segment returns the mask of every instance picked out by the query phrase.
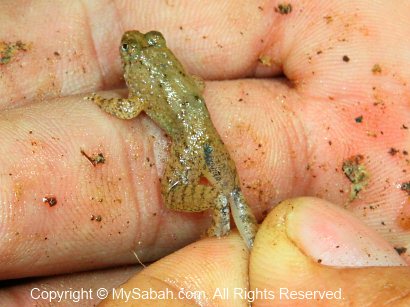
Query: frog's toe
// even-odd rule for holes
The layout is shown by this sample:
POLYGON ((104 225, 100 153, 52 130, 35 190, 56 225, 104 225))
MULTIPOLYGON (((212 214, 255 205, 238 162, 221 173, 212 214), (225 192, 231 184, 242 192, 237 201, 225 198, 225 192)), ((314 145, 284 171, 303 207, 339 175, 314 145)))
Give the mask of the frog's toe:
POLYGON ((212 237, 222 237, 228 235, 230 231, 230 228, 228 224, 228 227, 222 227, 224 228, 213 226, 211 226, 207 231, 207 236, 212 237))
POLYGON ((228 201, 226 197, 222 194, 219 194, 216 200, 215 206, 213 209, 213 216, 212 225, 207 232, 208 236, 214 236, 219 237, 224 236, 228 234, 230 230, 230 211, 228 201))
POLYGON ((92 101, 94 101, 95 100, 97 95, 95 93, 91 93, 90 95, 83 97, 83 100, 92 101))
POLYGON ((225 216, 216 216, 214 215, 213 219, 213 223, 211 227, 207 230, 207 235, 213 237, 211 236, 221 237, 229 234, 230 230, 230 227, 229 214, 227 219, 225 216))

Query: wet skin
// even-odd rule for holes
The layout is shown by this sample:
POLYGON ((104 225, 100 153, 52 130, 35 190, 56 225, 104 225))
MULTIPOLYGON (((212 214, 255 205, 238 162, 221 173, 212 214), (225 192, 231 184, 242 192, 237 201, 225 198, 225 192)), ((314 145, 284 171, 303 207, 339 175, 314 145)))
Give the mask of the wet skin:
POLYGON ((166 42, 161 33, 154 31, 143 34, 137 31, 129 31, 124 33, 121 41, 120 50, 125 79, 129 90, 129 97, 107 99, 94 95, 89 98, 99 105, 103 110, 122 119, 130 119, 136 117, 143 111, 171 137, 172 143, 165 171, 161 181, 163 198, 167 207, 173 210, 187 212, 198 212, 213 209, 213 224, 207 231, 208 235, 220 237, 230 233, 230 208, 236 225, 248 248, 252 247, 257 228, 257 223, 240 189, 236 167, 212 123, 202 95, 203 84, 197 79, 187 74, 179 61, 167 47, 166 42), (204 183, 203 177, 207 179, 208 183, 204 183))

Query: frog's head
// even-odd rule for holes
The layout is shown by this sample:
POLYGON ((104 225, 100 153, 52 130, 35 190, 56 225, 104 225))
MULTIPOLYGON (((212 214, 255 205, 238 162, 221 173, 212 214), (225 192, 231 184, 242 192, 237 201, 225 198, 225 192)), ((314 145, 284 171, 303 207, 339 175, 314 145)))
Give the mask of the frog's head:
POLYGON ((160 32, 155 31, 151 31, 144 34, 138 31, 134 30, 132 31, 128 31, 123 34, 121 41, 120 50, 121 58, 126 62, 132 62, 138 59, 142 51, 147 48, 161 48, 166 46, 166 42, 163 36, 160 32))

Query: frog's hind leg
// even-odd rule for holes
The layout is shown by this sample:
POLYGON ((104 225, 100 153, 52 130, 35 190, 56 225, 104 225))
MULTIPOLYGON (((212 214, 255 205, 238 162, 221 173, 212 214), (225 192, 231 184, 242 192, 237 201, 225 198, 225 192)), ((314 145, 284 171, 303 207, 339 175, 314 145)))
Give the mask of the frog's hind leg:
POLYGON ((210 144, 204 144, 204 159, 210 173, 210 181, 217 186, 221 186, 225 195, 229 195, 229 202, 231 205, 232 215, 239 232, 244 239, 249 249, 252 248, 257 229, 257 222, 250 208, 247 204, 243 195, 239 187, 239 183, 235 166, 228 153, 224 150, 219 150, 223 144, 217 146, 210 144))
POLYGON ((231 195, 230 200, 233 204, 231 207, 232 211, 232 215, 238 230, 241 235, 244 239, 249 249, 252 248, 258 225, 256 219, 251 210, 247 204, 243 195, 239 187, 235 187, 230 194, 231 195))
POLYGON ((137 116, 146 108, 147 104, 143 101, 142 101, 137 98, 111 98, 107 99, 93 93, 93 94, 85 99, 90 100, 97 104, 100 108, 106 112, 115 116, 122 119, 131 119, 137 116))
POLYGON ((210 236, 215 236, 220 237, 228 234, 230 230, 230 213, 228 199, 223 193, 216 188, 208 185, 200 184, 198 177, 188 179, 184 176, 171 176, 174 178, 164 177, 162 183, 162 192, 166 206, 171 209, 176 211, 191 212, 200 212, 209 209, 213 209, 212 218, 212 226, 208 229, 207 234, 210 236))

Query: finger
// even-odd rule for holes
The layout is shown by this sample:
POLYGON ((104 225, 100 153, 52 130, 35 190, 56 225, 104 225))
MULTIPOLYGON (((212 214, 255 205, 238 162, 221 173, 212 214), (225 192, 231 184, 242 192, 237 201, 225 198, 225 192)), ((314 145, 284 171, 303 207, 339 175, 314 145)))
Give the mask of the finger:
POLYGON ((111 298, 103 302, 102 306, 134 305, 138 304, 155 306, 159 303, 169 306, 194 305, 207 305, 246 306, 246 298, 238 295, 229 295, 227 291, 232 293, 233 289, 246 291, 248 280, 248 251, 242 240, 237 233, 232 233, 230 236, 218 239, 214 238, 196 242, 170 255, 151 265, 117 289, 128 293, 134 289, 138 289, 136 296, 129 300, 122 298, 111 298), (148 300, 142 298, 150 292, 152 299, 148 300))
MULTIPOLYGON (((395 9, 396 3, 373 5, 365 1, 360 4, 348 3, 350 9, 336 1, 329 3, 311 2, 294 4, 291 14, 280 14, 278 1, 261 1, 257 2, 239 1, 226 2, 212 1, 202 3, 199 11, 197 5, 189 1, 177 4, 161 1, 147 3, 142 1, 136 7, 134 1, 116 2, 100 1, 96 3, 61 3, 58 9, 51 12, 45 1, 32 3, 29 9, 15 1, 3 1, 0 8, 2 24, 3 50, 13 42, 22 41, 28 48, 15 48, 10 60, 2 62, 3 71, 0 92, 3 106, 21 104, 31 100, 114 87, 119 85, 121 75, 117 50, 118 42, 125 29, 156 30, 164 31, 172 48, 183 60, 189 71, 207 78, 235 78, 244 76, 277 74, 283 66, 285 75, 297 84, 303 80, 303 90, 311 89, 325 97, 335 97, 340 91, 340 70, 349 77, 343 88, 345 92, 362 90, 374 95, 372 88, 359 86, 363 77, 375 67, 383 67, 384 74, 393 67, 400 67, 407 62, 407 47, 401 39, 406 23, 406 5, 400 5, 400 10, 395 9), (350 53, 353 62, 365 58, 366 63, 361 62, 352 72, 352 67, 339 60, 350 53), (382 26, 377 20, 379 15, 388 16, 382 26), (390 56, 392 49, 388 46, 402 46, 390 56), (37 24, 36 31, 28 31, 32 24, 37 24), (54 16, 46 22, 42 22, 45 16, 54 16), (324 79, 330 80, 323 86, 319 81, 324 79), (248 20, 255 20, 250 28, 248 20), (312 19, 303 19, 308 15, 312 19), (17 19, 19 27, 15 26, 17 19)), ((399 81, 395 89, 400 89, 400 79, 406 80, 405 72, 399 76, 393 73, 388 75, 399 81)), ((386 78, 381 77, 378 84, 383 84, 386 78)))
MULTIPOLYGON (((299 189, 306 187, 305 191, 292 195, 313 195, 330 200, 351 210, 367 224, 376 229, 409 259, 410 235, 410 213, 408 204, 409 160, 409 132, 408 81, 410 77, 407 69, 408 57, 408 43, 400 44, 400 37, 389 33, 400 33, 410 28, 406 17, 410 9, 408 5, 397 11, 397 3, 391 2, 386 6, 373 6, 364 1, 359 4, 351 2, 346 6, 337 1, 330 8, 327 4, 312 3, 304 7, 303 14, 307 14, 314 20, 321 20, 309 26, 302 23, 290 31, 282 43, 286 56, 282 58, 285 75, 292 81, 296 94, 300 95, 301 101, 284 98, 285 109, 295 112, 290 121, 294 123, 298 132, 294 154, 299 158, 306 158, 305 173, 296 175, 301 177, 299 189), (388 17, 383 24, 378 23, 376 15, 388 17), (349 176, 349 168, 356 170, 356 179, 349 176), (388 46, 401 45, 393 51, 388 46), (359 176, 363 176, 360 183, 354 182, 359 176), (299 142, 305 137, 306 142, 299 142), (344 15, 343 10, 350 11, 344 15), (350 187, 345 185, 350 181, 350 187)), ((302 18, 295 5, 295 14, 284 22, 292 24, 292 18, 302 18)))
POLYGON ((155 259, 199 237, 209 225, 208 213, 200 214, 182 214, 169 211, 163 207, 159 187, 159 170, 162 166, 167 141, 162 131, 144 117, 131 121, 119 120, 100 111, 97 106, 84 101, 82 97, 72 97, 2 112, 0 129, 2 137, 0 164, 1 169, 0 248, 0 278, 4 279, 78 271, 136 262, 134 250, 143 262, 155 259))
POLYGON ((56 305, 65 305, 70 306, 75 303, 79 303, 83 306, 88 306, 96 305, 104 298, 105 290, 110 291, 124 282, 139 270, 136 266, 90 272, 35 279, 25 283, 23 282, 14 286, 7 287, 0 289, 0 299, 3 305, 7 306, 56 305))
POLYGON ((298 92, 307 96, 324 99, 328 102, 333 99, 356 105, 358 101, 362 102, 394 102, 408 96, 407 91, 407 82, 410 78, 410 74, 406 68, 409 58, 409 42, 401 43, 403 33, 407 33, 410 25, 407 17, 410 10, 410 4, 403 5, 398 1, 393 1, 385 5, 381 3, 375 6, 373 1, 362 1, 358 3, 354 1, 343 2, 337 1, 328 2, 314 1, 308 1, 295 4, 291 14, 283 19, 283 25, 287 32, 277 44, 272 44, 272 49, 267 54, 273 53, 276 47, 283 52, 272 61, 283 63, 284 73, 288 79, 292 80, 298 92), (384 19, 383 23, 378 22, 380 18, 384 19))
POLYGON ((409 298, 410 280, 410 270, 390 245, 373 231, 364 227, 361 223, 348 213, 322 200, 311 198, 300 198, 286 201, 280 205, 265 219, 256 238, 250 261, 250 281, 252 289, 266 289, 268 293, 274 294, 258 301, 261 305, 271 303, 282 305, 309 303, 313 300, 325 304, 352 302, 356 305, 380 305, 396 302, 405 305, 409 298), (329 294, 324 298, 319 298, 319 292, 323 294, 326 290, 329 294), (314 299, 308 291, 316 291, 314 299))
POLYGON ((12 49, 11 58, 0 66, 2 72, 0 85, 1 107, 15 106, 36 100, 117 87, 120 83, 122 76, 118 51, 119 42, 124 30, 136 29, 143 31, 158 30, 163 32, 171 49, 180 57, 191 73, 199 75, 207 79, 233 78, 252 74, 253 69, 250 64, 257 61, 258 55, 256 50, 264 47, 266 43, 261 38, 272 25, 272 8, 268 1, 262 1, 258 4, 243 0, 230 2, 208 1, 200 4, 200 11, 197 4, 190 1, 183 1, 176 4, 169 1, 116 1, 92 1, 68 3, 63 1, 57 6, 49 6, 47 1, 34 2, 27 6, 23 0, 18 1, 1 1, 0 6, 1 34, 4 50, 12 49), (251 27, 242 25, 242 20, 255 20, 251 27), (24 48, 13 47, 18 40, 24 44, 24 48), (261 7, 266 4, 266 11, 261 7))
MULTIPOLYGON (((164 164, 167 142, 163 132, 143 115, 132 121, 120 120, 103 112, 80 96, 51 101, 6 111, 1 114, 2 155, 0 164, 2 176, 0 223, 0 257, 3 261, 0 271, 2 279, 70 272, 136 262, 134 250, 142 262, 152 261, 200 237, 210 224, 209 213, 177 213, 164 208, 159 188, 159 180, 164 164)), ((238 118, 231 118, 229 114, 235 114, 238 107, 243 108, 243 103, 228 105, 218 103, 221 96, 236 102, 244 86, 244 82, 209 83, 208 90, 210 94, 218 92, 218 99, 210 105, 214 114, 227 114, 226 121, 215 121, 219 127, 229 122, 234 126, 243 125, 248 115, 238 118)), ((223 138, 234 154, 241 153, 236 146, 239 136, 223 134, 223 138)), ((244 138, 241 142, 241 147, 253 154, 255 149, 253 140, 244 138)), ((256 82, 249 82, 248 88, 262 97, 267 93, 256 82)), ((249 178, 251 185, 256 181, 261 169, 253 167, 255 177, 249 178)), ((257 209, 264 211, 270 203, 262 203, 257 209)), ((259 187, 256 183, 251 192, 255 189, 269 189, 269 185, 259 187)), ((107 97, 116 93, 105 93, 107 97)), ((269 166, 274 161, 268 159, 269 166)))

